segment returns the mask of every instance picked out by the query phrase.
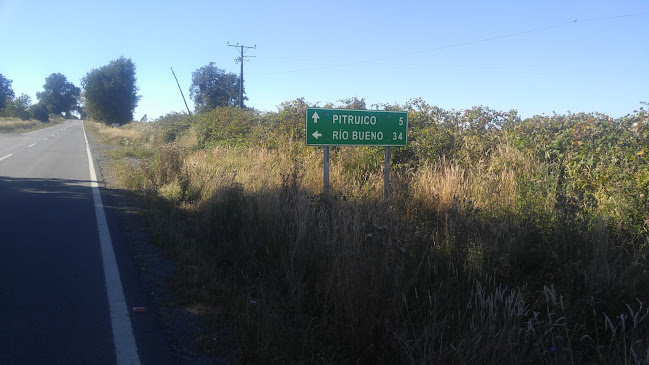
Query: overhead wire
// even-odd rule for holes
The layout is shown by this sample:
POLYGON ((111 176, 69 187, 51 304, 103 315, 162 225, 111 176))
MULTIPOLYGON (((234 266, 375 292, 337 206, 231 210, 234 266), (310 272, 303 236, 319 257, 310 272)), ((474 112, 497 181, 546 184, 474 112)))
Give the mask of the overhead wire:
MULTIPOLYGON (((533 33, 580 23, 601 21, 624 18, 649 15, 649 12, 642 12, 640 13, 626 14, 580 20, 576 19, 566 22, 507 34, 458 43, 420 50, 400 53, 400 58, 404 55, 412 55, 432 52, 447 49, 481 43, 533 33)), ((330 64, 324 63, 320 66, 292 70, 268 72, 256 73, 262 75, 267 75, 293 73, 343 67, 360 64, 368 64, 387 60, 394 57, 388 57, 376 58, 369 60, 363 60, 344 63, 330 64)), ((281 57, 265 57, 263 58, 288 59, 281 57)), ((321 59, 316 62, 322 62, 321 59)))

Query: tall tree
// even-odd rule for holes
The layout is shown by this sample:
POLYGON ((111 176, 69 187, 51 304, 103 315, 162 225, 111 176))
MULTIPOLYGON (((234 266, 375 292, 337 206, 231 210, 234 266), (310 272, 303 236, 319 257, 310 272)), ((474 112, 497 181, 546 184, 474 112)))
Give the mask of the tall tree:
POLYGON ((0 73, 0 110, 6 107, 7 99, 12 99, 15 95, 11 85, 13 81, 6 78, 0 73))
POLYGON ((137 93, 138 89, 136 85, 136 70, 135 65, 130 58, 119 57, 121 58, 111 61, 109 64, 93 70, 86 74, 82 80, 82 86, 84 90, 85 105, 89 117, 94 120, 102 121, 109 124, 114 123, 124 124, 133 120, 133 113, 141 97, 137 93))
MULTIPOLYGON (((239 79, 235 73, 227 73, 223 70, 215 66, 211 61, 209 64, 198 69, 192 73, 192 84, 190 88, 190 96, 194 102, 196 111, 201 112, 210 110, 220 106, 234 106, 239 105, 239 79)), ((245 96, 243 100, 248 100, 245 96)))
POLYGON ((65 76, 60 73, 53 73, 47 77, 43 86, 44 90, 45 91, 37 93, 37 97, 40 103, 46 105, 49 111, 54 114, 59 115, 68 114, 72 111, 78 109, 78 100, 80 92, 80 89, 70 82, 68 82, 65 76))

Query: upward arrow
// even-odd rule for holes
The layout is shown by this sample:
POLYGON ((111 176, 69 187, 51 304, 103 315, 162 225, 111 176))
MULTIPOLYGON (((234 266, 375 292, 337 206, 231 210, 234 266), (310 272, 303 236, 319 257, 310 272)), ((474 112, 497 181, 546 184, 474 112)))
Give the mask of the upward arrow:
POLYGON ((320 118, 316 111, 313 115, 312 118, 315 121, 313 122, 317 124, 319 118, 320 118))

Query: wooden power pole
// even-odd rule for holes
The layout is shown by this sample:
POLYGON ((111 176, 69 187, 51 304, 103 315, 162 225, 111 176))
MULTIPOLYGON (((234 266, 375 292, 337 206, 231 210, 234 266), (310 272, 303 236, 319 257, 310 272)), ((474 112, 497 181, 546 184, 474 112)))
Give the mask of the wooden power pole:
POLYGON ((245 57, 256 57, 254 56, 244 56, 245 51, 248 49, 256 49, 256 45, 251 47, 237 44, 229 44, 228 42, 228 46, 230 46, 238 48, 240 55, 235 61, 241 63, 240 78, 239 107, 243 109, 243 66, 245 57))

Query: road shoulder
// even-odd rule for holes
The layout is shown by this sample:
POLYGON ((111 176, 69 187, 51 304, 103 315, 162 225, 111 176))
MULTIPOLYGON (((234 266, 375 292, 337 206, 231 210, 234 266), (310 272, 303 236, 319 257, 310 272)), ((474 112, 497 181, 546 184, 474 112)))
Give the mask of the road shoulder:
POLYGON ((163 251, 150 243, 150 236, 145 228, 141 211, 137 208, 136 199, 127 191, 116 189, 110 174, 109 164, 110 160, 106 155, 107 150, 115 147, 95 143, 93 136, 88 134, 89 144, 105 184, 99 184, 111 232, 127 301, 142 364, 163 364, 167 363, 198 364, 227 364, 226 358, 201 352, 199 342, 214 330, 176 302, 167 281, 173 274, 175 267, 173 262, 166 258, 163 251))

